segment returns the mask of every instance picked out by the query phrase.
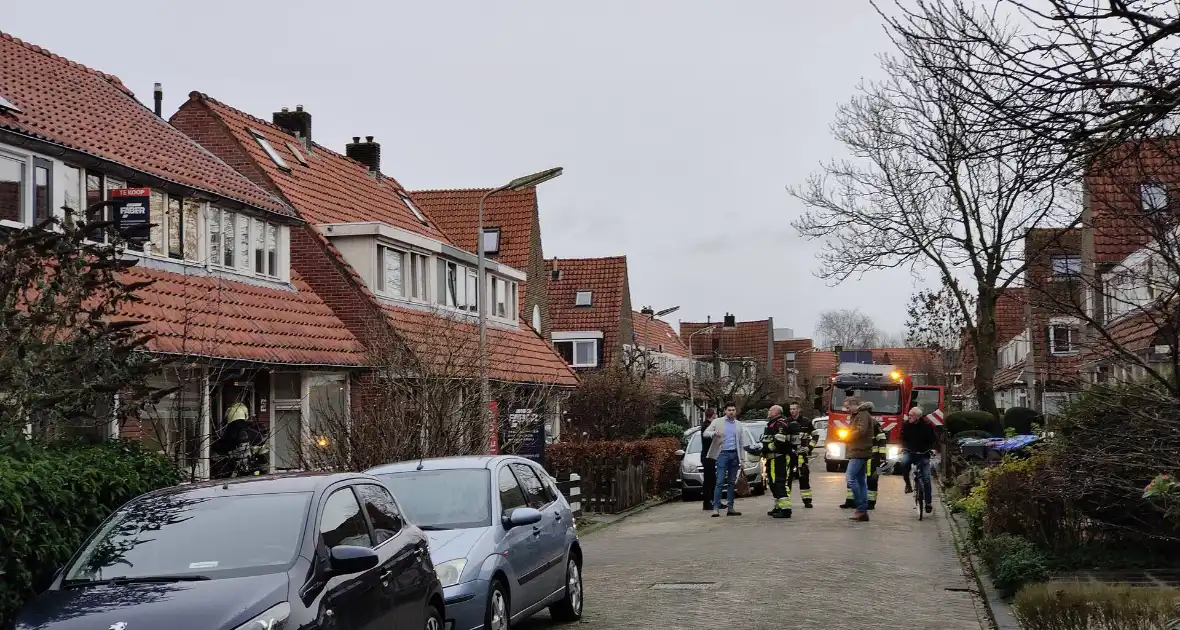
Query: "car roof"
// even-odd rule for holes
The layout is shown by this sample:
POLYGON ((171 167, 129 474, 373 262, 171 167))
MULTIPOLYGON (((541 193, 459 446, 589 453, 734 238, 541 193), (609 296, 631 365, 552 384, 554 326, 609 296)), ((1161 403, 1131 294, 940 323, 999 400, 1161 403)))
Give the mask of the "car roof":
POLYGON ((438 458, 430 458, 419 460, 410 460, 377 466, 366 470, 364 474, 375 475, 415 471, 421 466, 421 470, 441 470, 490 469, 505 461, 528 461, 527 459, 512 455, 482 455, 480 456, 461 456, 438 458))
POLYGON ((185 494, 200 497, 234 495, 238 496, 285 493, 309 493, 316 492, 341 481, 356 479, 374 480, 370 476, 358 473, 306 472, 293 472, 276 474, 203 481, 183 484, 154 491, 144 496, 158 496, 178 494, 185 494))

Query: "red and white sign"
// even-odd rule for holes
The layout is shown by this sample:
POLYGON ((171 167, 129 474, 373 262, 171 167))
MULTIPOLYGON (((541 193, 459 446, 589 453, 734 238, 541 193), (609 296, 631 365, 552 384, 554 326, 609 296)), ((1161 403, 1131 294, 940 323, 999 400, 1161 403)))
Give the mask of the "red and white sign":
POLYGON ((937 409, 926 416, 932 423, 938 426, 942 426, 944 418, 943 412, 941 409, 937 409))

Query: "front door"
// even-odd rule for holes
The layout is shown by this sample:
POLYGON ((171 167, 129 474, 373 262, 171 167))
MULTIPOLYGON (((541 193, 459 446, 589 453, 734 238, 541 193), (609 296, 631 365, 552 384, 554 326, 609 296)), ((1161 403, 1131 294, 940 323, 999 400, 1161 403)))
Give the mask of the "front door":
POLYGON ((541 597, 546 597, 564 586, 564 528, 563 517, 555 497, 551 497, 544 484, 538 472, 528 463, 512 463, 511 466, 526 493, 526 498, 531 506, 542 512, 541 530, 539 549, 543 559, 542 572, 537 579, 541 597))
MULTIPOLYGON (((380 586, 382 573, 388 569, 379 563, 376 567, 360 573, 333 576, 327 581, 322 616, 336 620, 335 626, 341 630, 386 630, 395 628, 390 597, 380 586)), ((351 487, 345 486, 332 491, 324 503, 318 521, 318 527, 323 566, 327 567, 327 558, 332 548, 339 545, 374 547, 367 520, 351 487)))
MULTIPOLYGON (((544 567, 545 559, 542 551, 541 532, 541 522, 531 525, 524 525, 505 529, 498 551, 504 554, 512 569, 518 585, 518 589, 514 589, 510 601, 512 615, 534 604, 542 597, 543 588, 539 583, 544 567)), ((501 517, 509 515, 517 508, 530 507, 527 498, 516 477, 508 465, 502 465, 496 474, 499 491, 501 517)), ((501 522, 498 526, 505 527, 501 522)))

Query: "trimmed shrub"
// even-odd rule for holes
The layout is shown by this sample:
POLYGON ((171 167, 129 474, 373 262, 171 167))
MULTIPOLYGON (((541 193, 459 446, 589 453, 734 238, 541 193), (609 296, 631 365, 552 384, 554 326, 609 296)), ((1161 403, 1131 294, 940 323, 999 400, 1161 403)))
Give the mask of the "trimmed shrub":
POLYGON ((1012 595, 1024 584, 1043 581, 1048 578, 1048 557, 1027 539, 1006 534, 982 538, 979 546, 981 558, 992 576, 995 586, 1005 595, 1012 595))
POLYGON ((684 399, 670 395, 660 395, 655 420, 657 424, 671 423, 679 426, 682 430, 689 428, 689 422, 683 410, 684 399))
POLYGON ((661 438, 674 438, 682 441, 684 433, 684 428, 677 424, 672 422, 664 422, 652 426, 646 431, 644 439, 661 438))
POLYGON ((1152 587, 1135 587, 1123 585, 1055 584, 1035 584, 1019 590, 1013 605, 1014 615, 1024 630, 1157 630, 1180 627, 1176 606, 1180 599, 1180 589, 1152 587))
POLYGON ((1040 414, 1034 409, 1023 407, 1015 407, 1007 409, 1003 416, 1003 425, 1005 430, 1010 429, 1014 430, 1018 435, 1027 435, 1032 434, 1032 424, 1040 422, 1041 418, 1040 414))
POLYGON ((675 487, 679 460, 674 453, 682 447, 679 434, 676 438, 659 438, 631 441, 586 441, 553 444, 546 447, 545 466, 550 473, 559 478, 572 472, 580 472, 589 464, 599 465, 614 462, 642 461, 646 463, 647 486, 649 491, 655 493, 665 492, 675 487))
POLYGON ((957 436, 961 432, 970 430, 985 431, 991 436, 1003 436, 1003 424, 994 416, 986 411, 974 410, 952 412, 947 415, 945 421, 945 426, 948 433, 953 436, 957 436))
POLYGON ((971 429, 959 432, 960 433, 954 435, 954 438, 989 438, 996 437, 986 431, 971 429))
POLYGON ((34 596, 32 582, 42 572, 56 569, 65 564, 85 538, 115 510, 129 500, 148 491, 178 483, 181 476, 165 456, 149 452, 137 442, 112 442, 88 446, 25 447, 14 453, 0 454, 0 505, 4 505, 4 517, 0 519, 0 568, 5 574, 0 583, 0 627, 9 627, 15 614, 23 604, 34 596))

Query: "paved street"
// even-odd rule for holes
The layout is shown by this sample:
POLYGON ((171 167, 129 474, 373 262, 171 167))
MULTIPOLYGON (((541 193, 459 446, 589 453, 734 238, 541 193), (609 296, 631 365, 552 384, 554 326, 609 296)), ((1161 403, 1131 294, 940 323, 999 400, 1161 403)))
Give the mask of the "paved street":
MULTIPOLYGON (((771 504, 770 495, 737 501, 743 517, 711 519, 698 502, 668 504, 637 515, 585 539, 587 605, 582 627, 609 629, 637 628, 690 629, 743 628, 794 628, 879 630, 977 630, 983 627, 971 594, 963 590, 969 587, 955 554, 949 526, 937 505, 934 516, 919 523, 900 477, 886 477, 881 484, 882 498, 869 523, 848 523, 848 512, 835 507, 844 499, 843 474, 813 473, 817 507, 811 510, 797 509, 791 520, 773 520, 765 515, 771 504), (706 590, 666 590, 652 585, 679 582, 712 582, 706 590)), ((556 626, 544 615, 521 626, 522 630, 541 630, 556 626)))

